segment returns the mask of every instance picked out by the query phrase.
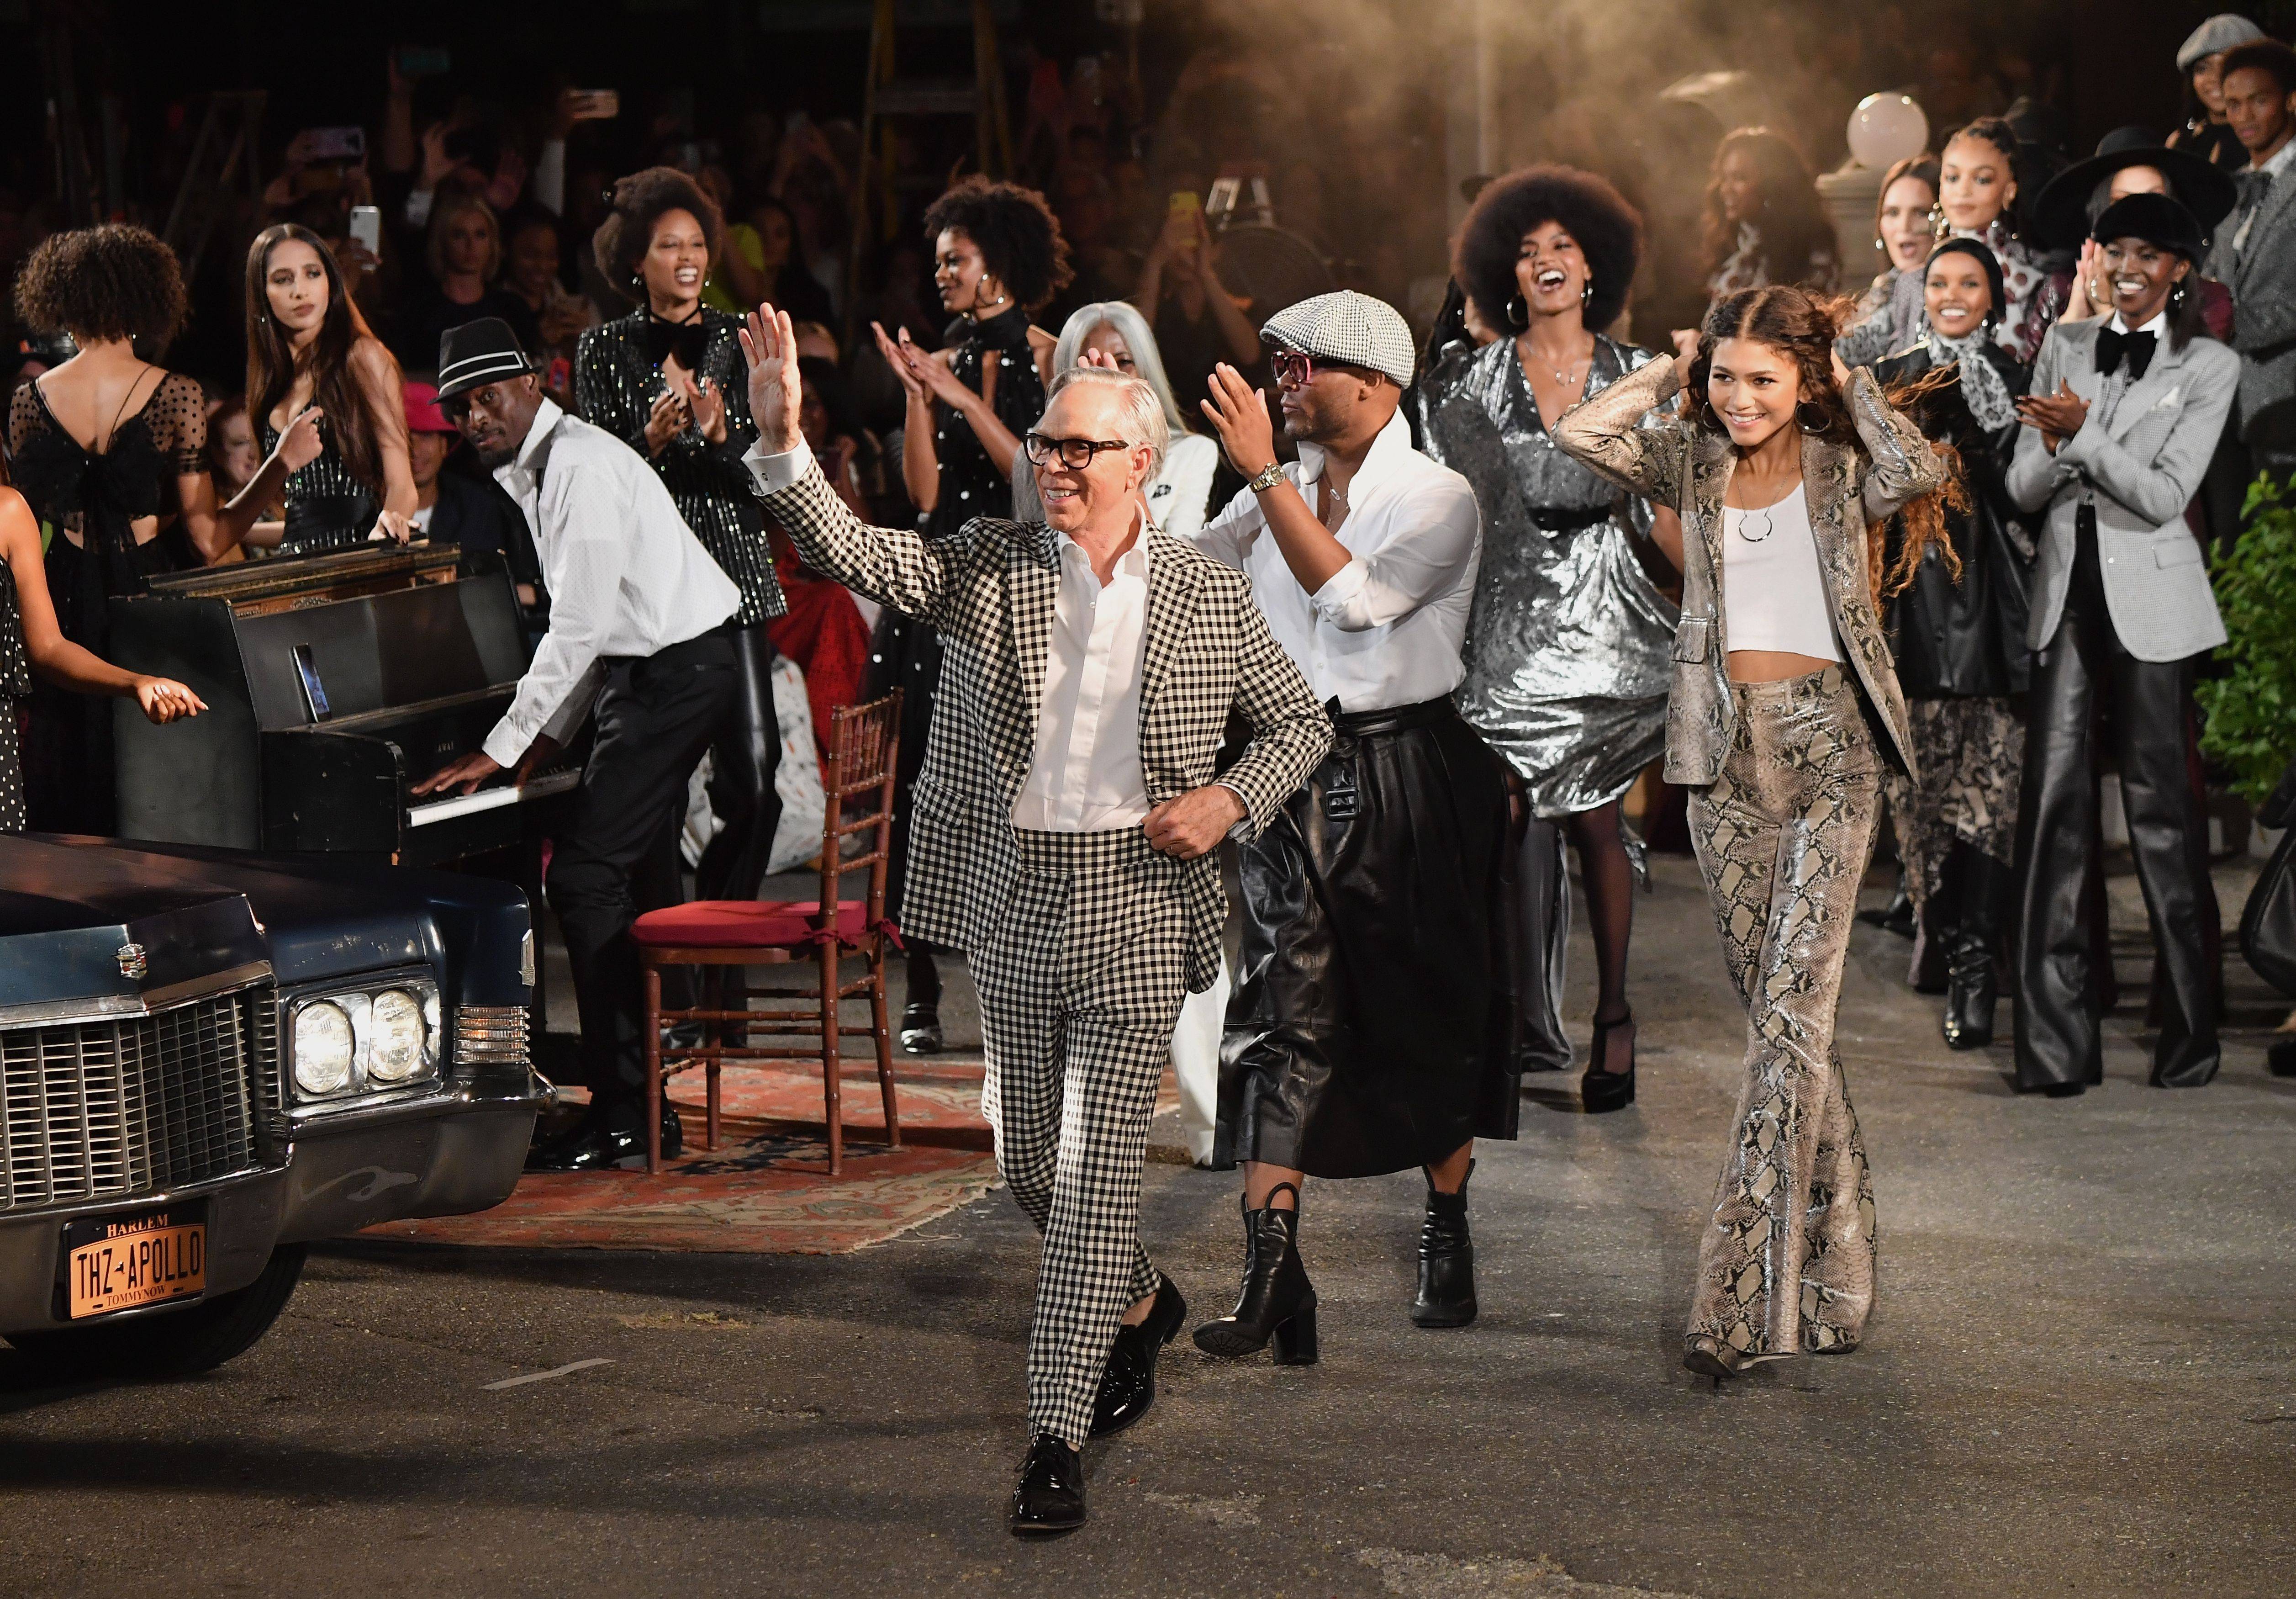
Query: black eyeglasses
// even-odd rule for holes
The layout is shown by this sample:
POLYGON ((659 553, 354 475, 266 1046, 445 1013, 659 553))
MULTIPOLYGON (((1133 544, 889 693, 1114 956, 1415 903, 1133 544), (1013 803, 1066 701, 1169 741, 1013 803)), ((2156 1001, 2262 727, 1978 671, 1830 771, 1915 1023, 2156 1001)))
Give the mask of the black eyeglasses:
POLYGON ((1103 451, 1129 449, 1134 447, 1124 441, 1096 441, 1080 439, 1058 439, 1031 431, 1023 438, 1024 448, 1032 463, 1041 466, 1046 464, 1056 455, 1063 467, 1073 472, 1086 471, 1098 454, 1103 451))

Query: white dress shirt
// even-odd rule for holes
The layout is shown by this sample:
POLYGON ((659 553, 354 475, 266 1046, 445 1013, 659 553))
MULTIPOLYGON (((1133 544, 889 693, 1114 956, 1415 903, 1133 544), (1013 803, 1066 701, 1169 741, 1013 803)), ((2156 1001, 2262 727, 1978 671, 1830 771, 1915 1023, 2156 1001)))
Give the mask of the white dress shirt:
MULTIPOLYGON (((1321 701, 1337 700, 1342 712, 1361 712, 1413 705, 1447 696, 1464 679, 1463 646, 1480 556, 1480 518, 1468 480, 1414 449, 1400 409, 1379 435, 1346 492, 1347 513, 1332 534, 1352 558, 1311 596, 1292 573, 1267 528, 1258 496, 1246 488, 1192 540, 1206 554, 1249 574, 1258 606, 1321 701)), ((1302 443, 1298 463, 1284 466, 1284 473, 1313 507, 1326 455, 1316 445, 1302 443)))
POLYGON ((707 633, 737 612, 741 594, 682 519, 660 479, 644 459, 615 436, 574 417, 545 398, 516 459, 493 473, 527 516, 552 604, 550 623, 509 709, 485 741, 485 752, 504 767, 513 766, 539 733, 563 741, 586 714, 608 658, 643 658, 707 633))
POLYGON ((1150 810, 1140 751, 1140 718, 1149 572, 1145 515, 1138 521, 1133 545, 1117 560, 1106 586, 1098 582, 1086 550, 1065 534, 1054 532, 1059 567, 1056 603, 1031 764, 1013 808, 1013 826, 1033 831, 1098 832, 1137 826, 1150 810))

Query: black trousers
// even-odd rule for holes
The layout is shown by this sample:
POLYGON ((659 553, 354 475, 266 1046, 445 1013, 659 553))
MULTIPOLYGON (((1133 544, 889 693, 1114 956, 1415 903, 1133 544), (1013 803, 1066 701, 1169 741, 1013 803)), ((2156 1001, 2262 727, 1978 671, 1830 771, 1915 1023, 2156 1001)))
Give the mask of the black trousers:
MULTIPOLYGON (((775 786, 782 745, 771 685, 771 670, 776 653, 762 623, 729 631, 734 666, 734 692, 722 722, 710 739, 712 774, 707 784, 710 805, 722 827, 705 849, 696 870, 696 897, 703 900, 757 898, 766 874, 783 807, 775 786)), ((685 801, 680 792, 676 813, 682 819, 685 801)))
POLYGON ((2195 802, 2187 767, 2186 731, 2194 662, 2137 660, 2121 646, 2106 607, 2093 521, 2084 516, 2062 618, 2034 662, 2027 747, 2020 803, 2015 1082, 2020 1090, 2101 1080, 2100 1004, 2086 909, 2096 869, 2096 731, 2100 709, 2118 768, 2136 865, 2144 897, 2163 993, 2151 1078, 2156 1086, 2196 1086, 2209 1081, 2218 1066, 2217 974, 2202 933, 2220 914, 2208 867, 2206 821, 2195 802))
POLYGON ((727 630, 717 630, 642 659, 623 659, 611 664, 594 709, 594 738, 570 822, 556 839, 545 886, 567 943, 581 1023, 585 1074, 597 1106, 627 1110, 643 1098, 642 992, 637 953, 629 933, 639 910, 634 887, 651 852, 659 850, 667 821, 682 804, 691 775, 739 693, 736 650, 727 630))

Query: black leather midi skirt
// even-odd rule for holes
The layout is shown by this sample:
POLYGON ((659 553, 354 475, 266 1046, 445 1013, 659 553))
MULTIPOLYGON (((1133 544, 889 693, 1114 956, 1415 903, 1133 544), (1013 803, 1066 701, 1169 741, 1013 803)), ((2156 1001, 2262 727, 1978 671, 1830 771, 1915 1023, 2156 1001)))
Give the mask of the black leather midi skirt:
POLYGON ((1242 958, 1224 1038, 1214 1164, 1259 1160, 1330 1178, 1382 1174, 1436 1162, 1473 1137, 1513 1139, 1519 1104, 1513 902, 1515 851, 1502 761, 1443 700, 1389 710, 1336 716, 1333 749, 1266 831, 1238 849, 1242 915, 1242 958))

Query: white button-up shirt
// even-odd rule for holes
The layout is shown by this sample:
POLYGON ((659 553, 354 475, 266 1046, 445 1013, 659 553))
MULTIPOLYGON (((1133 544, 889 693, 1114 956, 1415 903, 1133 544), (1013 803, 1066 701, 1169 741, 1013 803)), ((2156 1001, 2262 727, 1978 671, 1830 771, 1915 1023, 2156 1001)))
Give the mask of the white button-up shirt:
POLYGON ((1098 581, 1086 550, 1064 533, 1054 533, 1059 566, 1056 603, 1031 765, 1013 808, 1012 823, 1021 829, 1061 832, 1100 832, 1136 826, 1149 811, 1140 749, 1140 718, 1149 575, 1146 518, 1138 520, 1134 543, 1117 561, 1105 586, 1098 581))
MULTIPOLYGON (((1321 701, 1337 700, 1343 713, 1392 709, 1446 697, 1465 676, 1461 655, 1480 556, 1480 517, 1468 480, 1412 447, 1407 423, 1399 410, 1379 435, 1347 490, 1348 512, 1333 534, 1352 559, 1311 595, 1293 575, 1267 528, 1257 495, 1245 488, 1192 540, 1201 550, 1250 576, 1256 603, 1321 701)), ((1326 455, 1316 445, 1302 443, 1298 462, 1283 472, 1313 508, 1326 455)))
POLYGON ((608 658, 643 658, 707 633, 738 611, 740 593, 689 529, 653 468, 621 440, 544 399, 515 460, 493 473, 527 517, 552 603, 550 623, 509 709, 484 742, 487 755, 511 767, 542 732, 563 742, 587 712, 608 658))

